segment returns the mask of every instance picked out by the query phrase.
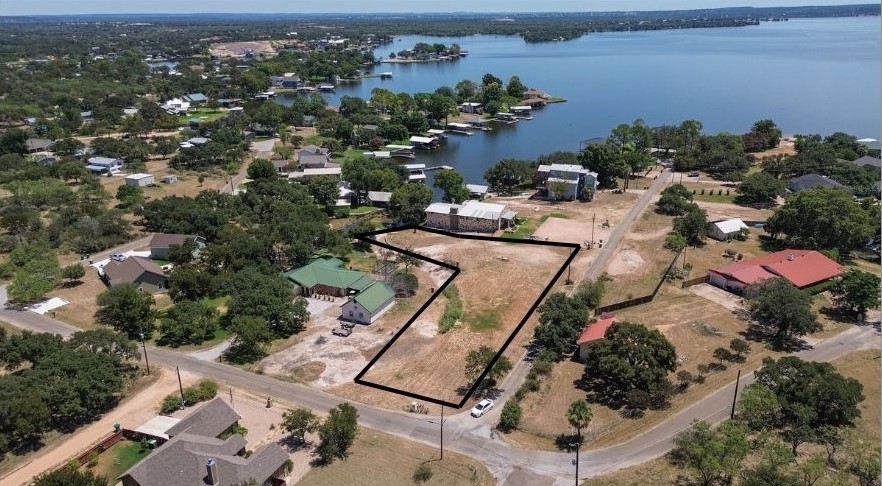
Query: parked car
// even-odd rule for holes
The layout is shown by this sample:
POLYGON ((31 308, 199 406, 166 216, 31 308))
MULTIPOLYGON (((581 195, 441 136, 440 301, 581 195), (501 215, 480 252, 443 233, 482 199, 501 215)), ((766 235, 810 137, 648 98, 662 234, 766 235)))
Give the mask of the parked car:
POLYGON ((348 337, 352 332, 352 330, 347 328, 341 327, 340 328, 336 328, 332 330, 332 334, 343 337, 348 337))
POLYGON ((690 177, 697 177, 701 174, 697 171, 692 171, 688 173, 689 178, 690 177))
POLYGON ((479 402, 471 411, 471 415, 476 418, 480 417, 493 408, 494 404, 493 400, 489 399, 484 399, 479 402))
POLYGON ((114 261, 120 262, 125 260, 126 259, 126 255, 120 253, 116 253, 111 255, 111 259, 114 261))

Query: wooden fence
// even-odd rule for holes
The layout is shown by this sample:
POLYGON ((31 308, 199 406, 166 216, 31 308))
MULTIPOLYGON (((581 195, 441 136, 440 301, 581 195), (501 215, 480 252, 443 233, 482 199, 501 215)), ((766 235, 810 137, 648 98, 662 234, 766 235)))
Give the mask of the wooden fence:
POLYGON ((703 275, 705 276, 698 277, 684 281, 681 285, 681 288, 687 288, 696 285, 708 282, 709 279, 709 275, 703 275))
MULTIPOLYGON (((88 461, 90 455, 94 452, 100 454, 102 453, 123 439, 123 430, 114 432, 103 438, 75 456, 70 460, 74 460, 81 465, 85 465, 88 461)), ((57 470, 67 466, 70 461, 68 461, 58 465, 53 469, 57 470)))

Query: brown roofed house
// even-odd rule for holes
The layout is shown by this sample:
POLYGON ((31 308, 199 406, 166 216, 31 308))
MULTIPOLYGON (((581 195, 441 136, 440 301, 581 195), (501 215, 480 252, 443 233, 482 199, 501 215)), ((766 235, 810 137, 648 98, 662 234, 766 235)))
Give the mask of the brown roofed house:
POLYGON ((210 437, 217 437, 233 429, 241 417, 230 406, 218 396, 211 400, 167 430, 167 436, 172 437, 184 433, 210 437))
POLYGON ((113 286, 127 283, 136 285, 145 290, 151 292, 162 290, 168 288, 167 278, 163 269, 151 260, 143 257, 132 256, 120 261, 112 260, 105 265, 102 270, 104 279, 108 285, 113 286))

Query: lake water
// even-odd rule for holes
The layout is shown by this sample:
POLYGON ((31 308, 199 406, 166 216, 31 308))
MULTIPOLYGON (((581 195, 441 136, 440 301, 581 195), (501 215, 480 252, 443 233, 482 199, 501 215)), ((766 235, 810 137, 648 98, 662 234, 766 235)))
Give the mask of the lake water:
MULTIPOLYGON (((802 19, 737 28, 692 29, 672 31, 592 34, 569 42, 528 44, 515 37, 493 36, 445 37, 405 36, 375 53, 386 58, 392 52, 412 47, 417 42, 459 43, 470 55, 458 61, 414 64, 381 64, 374 72, 391 71, 394 79, 371 78, 339 86, 335 93, 327 95, 330 104, 338 104, 340 97, 348 95, 369 99, 371 90, 379 85, 396 92, 430 92, 442 85, 453 86, 462 79, 478 80, 488 71, 506 81, 512 75, 518 75, 524 84, 569 99, 566 103, 553 104, 536 111, 534 120, 507 126, 497 124, 492 132, 466 137, 451 135, 441 150, 417 153, 417 161, 429 165, 451 165, 465 175, 467 182, 481 183, 484 170, 502 158, 531 158, 557 150, 579 150, 581 140, 607 135, 615 125, 642 117, 648 125, 677 124, 688 117, 702 121, 707 134, 722 131, 745 133, 756 120, 771 117, 786 134, 847 132, 859 137, 880 138, 880 56, 880 17, 802 19)), ((291 101, 280 96, 282 104, 291 101)))

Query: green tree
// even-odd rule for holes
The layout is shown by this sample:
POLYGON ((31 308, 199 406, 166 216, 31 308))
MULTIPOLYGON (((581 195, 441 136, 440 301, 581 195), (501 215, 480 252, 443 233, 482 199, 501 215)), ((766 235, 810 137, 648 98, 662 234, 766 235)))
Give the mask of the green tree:
POLYGON ((864 246, 868 238, 878 232, 878 216, 874 222, 871 212, 856 202, 851 194, 840 189, 822 188, 814 188, 797 192, 789 196, 784 205, 769 218, 765 228, 774 238, 782 234, 786 235, 786 243, 795 247, 820 250, 836 249, 843 255, 864 246))
POLYGON ((227 305, 228 309, 225 318, 230 319, 239 316, 255 316, 263 319, 274 337, 285 338, 302 331, 309 317, 306 307, 306 301, 302 298, 292 299, 290 283, 282 276, 278 274, 263 274, 253 268, 245 268, 232 276, 227 284, 232 291, 227 305))
MULTIPOLYGON (((483 371, 488 367, 495 357, 496 352, 493 348, 486 346, 481 346, 471 351, 467 354, 465 366, 465 376, 473 380, 478 378, 483 371)), ((495 386, 499 379, 506 375, 512 368, 512 363, 506 356, 500 356, 483 380, 481 386, 485 388, 490 388, 495 386)))
POLYGON ((513 399, 509 399, 503 407, 497 427, 500 431, 509 432, 517 428, 520 422, 522 414, 522 409, 518 402, 513 399))
POLYGON ((749 354, 751 348, 748 342, 742 339, 738 338, 733 338, 730 342, 730 348, 735 354, 734 358, 737 360, 742 360, 745 354, 749 354))
MULTIPOLYGON (((651 330, 638 323, 621 322, 615 324, 607 329, 604 339, 587 343, 586 364, 583 380, 597 389, 602 389, 614 399, 617 393, 621 399, 631 390, 639 390, 649 394, 658 396, 664 394, 666 387, 671 385, 666 376, 676 369, 676 349, 658 330, 651 330)), ((663 396, 659 401, 664 402, 663 396)))
POLYGON ((282 419, 281 428, 287 432, 292 437, 300 443, 304 443, 306 433, 316 432, 321 423, 317 416, 311 410, 304 408, 297 409, 288 411, 283 414, 282 419))
POLYGON ((125 184, 119 187, 116 194, 116 198, 122 207, 129 208, 136 206, 141 203, 144 199, 143 189, 140 187, 132 186, 125 184))
POLYGON ((463 176, 454 170, 449 169, 445 169, 436 173, 434 177, 433 186, 439 188, 444 192, 443 201, 449 203, 454 203, 458 204, 469 198, 469 193, 465 186, 465 182, 463 176))
POLYGON ((116 357, 123 361, 136 359, 140 359, 137 343, 129 339, 125 334, 112 331, 108 329, 94 329, 96 330, 79 331, 73 334, 68 341, 68 346, 73 349, 84 350, 93 353, 105 353, 116 357))
POLYGON ((425 219, 425 208, 431 203, 432 197, 432 190, 426 184, 405 184, 392 191, 389 211, 393 218, 406 224, 417 224, 421 222, 425 219))
POLYGON ((346 458, 358 432, 358 414, 356 408, 348 403, 341 403, 334 409, 330 410, 329 415, 318 430, 320 442, 316 448, 316 452, 322 462, 327 464, 338 458, 346 458))
POLYGON ((588 145, 579 155, 579 159, 582 166, 598 174, 598 180, 600 187, 607 188, 614 188, 618 185, 616 179, 620 177, 624 177, 628 175, 630 169, 623 156, 621 147, 611 143, 588 145))
POLYGON ((266 159, 258 158, 253 161, 248 167, 247 172, 248 178, 253 180, 269 178, 273 178, 277 176, 277 172, 271 161, 266 159))
POLYGON ((594 280, 583 280, 579 285, 576 291, 573 295, 573 298, 583 303, 588 309, 594 309, 598 307, 602 300, 606 290, 606 283, 609 277, 602 276, 594 280))
POLYGON ((61 272, 61 276, 66 279, 72 282, 80 281, 85 275, 85 270, 84 266, 80 263, 74 263, 63 268, 61 272))
POLYGON ((697 204, 691 203, 687 211, 684 215, 674 219, 674 230, 679 234, 683 236, 689 245, 697 247, 703 245, 705 240, 708 226, 707 214, 705 210, 700 208, 697 204))
POLYGON ((78 183, 82 179, 88 176, 88 171, 81 162, 74 160, 70 160, 61 163, 58 167, 58 177, 65 181, 73 180, 78 183))
POLYGON ((95 474, 90 471, 81 471, 69 468, 62 468, 51 472, 45 473, 35 478, 31 486, 108 486, 108 478, 95 474))
POLYGON ((714 431, 706 421, 694 422, 691 428, 677 435, 674 440, 674 448, 670 454, 671 460, 677 465, 692 470, 696 473, 699 484, 709 486, 720 483, 728 485, 740 469, 740 465, 750 450, 750 446, 745 431, 733 422, 724 422, 714 431))
POLYGON ((519 99, 523 99, 526 88, 523 84, 518 76, 512 76, 509 80, 506 86, 506 93, 510 96, 519 99))
POLYGON ((153 296, 149 293, 140 291, 136 285, 127 283, 113 286, 96 297, 98 308, 95 315, 96 321, 102 324, 111 326, 133 338, 138 338, 142 331, 147 339, 152 333, 154 324, 154 313, 153 306, 155 302, 153 296))
POLYGON ((568 183, 564 181, 552 180, 547 183, 546 186, 548 190, 548 196, 554 200, 564 199, 564 195, 568 188, 568 183))
POLYGON ((783 193, 785 185, 783 181, 779 180, 773 176, 766 172, 757 172, 746 177, 738 186, 737 190, 747 202, 761 203, 768 202, 783 193))
POLYGON ((82 141, 72 138, 64 138, 66 139, 57 140, 53 147, 53 152, 56 156, 63 157, 70 157, 75 156, 78 151, 83 149, 85 146, 82 141))
POLYGON ((533 176, 536 169, 534 163, 529 161, 514 159, 502 159, 484 173, 484 178, 493 190, 503 195, 513 195, 516 188, 532 185, 533 181, 533 176))
POLYGON ((866 313, 868 309, 878 308, 880 304, 880 280, 878 275, 850 267, 838 280, 831 291, 834 304, 839 308, 854 315, 861 315, 866 313))
POLYGON ((225 359, 234 363, 249 363, 254 362, 266 356, 266 344, 272 341, 273 335, 267 326, 266 319, 249 315, 239 315, 232 318, 228 326, 229 331, 234 335, 231 345, 224 354, 225 359))
POLYGON ((770 388, 762 384, 754 383, 745 388, 737 405, 737 420, 744 422, 751 430, 773 430, 779 426, 782 418, 782 408, 777 396, 770 388))
MULTIPOLYGON (((19 305, 31 304, 42 299, 45 294, 54 289, 58 282, 60 271, 57 259, 54 252, 46 248, 43 254, 32 254, 29 259, 19 265, 8 288, 8 298, 11 303, 19 305)), ((35 250, 45 247, 36 244, 19 247, 35 250)))
POLYGON ((657 211, 662 214, 676 216, 685 215, 692 205, 690 204, 693 199, 692 193, 681 184, 674 184, 664 189, 661 193, 657 206, 657 211))
POLYGON ((820 330, 821 326, 812 308, 812 297, 807 293, 798 289, 783 278, 772 278, 750 286, 745 290, 745 294, 755 296, 747 305, 759 330, 771 334, 773 346, 780 349, 790 339, 795 336, 802 336, 820 330))
POLYGON ((572 428, 576 429, 577 434, 580 444, 582 441, 582 432, 589 424, 593 416, 593 413, 589 404, 583 398, 572 401, 566 413, 566 417, 569 424, 572 428))
POLYGON ((173 307, 166 311, 165 315, 160 321, 159 328, 161 336, 158 343, 162 345, 169 345, 173 347, 189 344, 200 344, 205 341, 213 339, 217 328, 217 310, 197 302, 189 301, 179 301, 173 307))
POLYGON ((535 343, 542 349, 550 351, 559 359, 573 350, 573 344, 583 330, 588 317, 588 308, 583 300, 569 297, 562 293, 554 293, 548 297, 544 303, 538 308, 540 315, 539 324, 534 332, 535 343))
POLYGON ((320 176, 307 179, 305 185, 309 193, 314 198, 315 202, 323 207, 329 207, 335 203, 339 196, 338 180, 332 176, 320 176))

